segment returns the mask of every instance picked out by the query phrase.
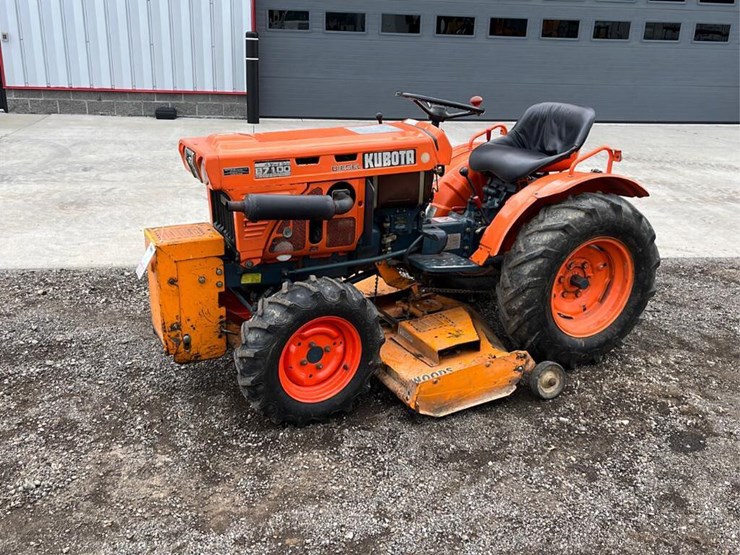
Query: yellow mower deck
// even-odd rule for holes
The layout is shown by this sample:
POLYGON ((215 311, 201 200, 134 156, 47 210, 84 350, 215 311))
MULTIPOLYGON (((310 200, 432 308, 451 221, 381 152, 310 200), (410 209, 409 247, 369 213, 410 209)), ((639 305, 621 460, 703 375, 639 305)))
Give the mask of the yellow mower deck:
MULTIPOLYGON (((412 410, 423 414, 439 417, 511 394, 522 377, 534 368, 535 363, 526 351, 507 352, 479 315, 468 305, 440 295, 420 292, 415 284, 387 265, 382 264, 377 268, 383 277, 371 278, 357 284, 357 288, 374 301, 384 318, 385 343, 380 354, 385 367, 376 376, 412 410)), ((145 229, 146 243, 156 249, 148 267, 150 299, 153 326, 168 353, 179 363, 221 357, 227 349, 225 310, 219 304, 219 293, 224 292, 223 238, 211 225, 206 223, 145 229)))
MULTIPOLYGON (((376 374, 382 382, 413 410, 422 414, 439 417, 512 394, 524 374, 533 370, 535 363, 526 351, 507 352, 481 318, 469 306, 444 296, 433 294, 419 294, 412 290, 398 290, 380 280, 375 301, 388 323, 384 328, 386 341, 381 351, 381 358, 386 367, 376 374)), ((356 285, 366 296, 375 297, 375 279, 371 278, 356 285)))

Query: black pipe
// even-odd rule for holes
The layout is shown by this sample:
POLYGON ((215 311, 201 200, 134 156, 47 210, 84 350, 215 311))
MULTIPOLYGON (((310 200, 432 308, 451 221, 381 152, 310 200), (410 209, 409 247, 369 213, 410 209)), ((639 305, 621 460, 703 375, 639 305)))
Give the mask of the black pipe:
POLYGON ((346 190, 337 190, 331 196, 325 195, 292 195, 270 194, 248 194, 243 201, 226 201, 227 210, 243 212, 249 221, 278 220, 329 220, 336 216, 348 212, 354 204, 353 199, 346 190))
POLYGON ((406 250, 403 256, 403 261, 406 266, 410 265, 409 264, 409 257, 412 252, 424 238, 423 232, 416 238, 406 250))
POLYGON ((354 266, 358 266, 378 262, 403 255, 408 249, 404 249, 369 258, 344 261, 325 265, 306 267, 288 271, 287 275, 305 274, 315 272, 320 272, 354 266))
POLYGON ((258 33, 251 31, 245 33, 246 71, 247 107, 247 122, 256 124, 259 123, 259 45, 258 33))

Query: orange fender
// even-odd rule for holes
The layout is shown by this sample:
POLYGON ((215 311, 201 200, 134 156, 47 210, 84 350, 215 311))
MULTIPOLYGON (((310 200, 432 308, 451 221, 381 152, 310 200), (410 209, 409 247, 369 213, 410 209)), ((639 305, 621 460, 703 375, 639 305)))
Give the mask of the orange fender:
MULTIPOLYGON (((451 161, 445 172, 444 176, 438 182, 431 205, 435 208, 435 216, 446 216, 452 211, 462 212, 466 206, 471 193, 468 183, 459 173, 460 168, 467 165, 470 152, 470 148, 466 143, 453 148, 451 161)), ((483 188, 487 179, 485 175, 469 169, 469 176, 479 198, 483 198, 483 188)))
POLYGON ((587 192, 595 192, 612 193, 627 197, 645 197, 650 194, 634 180, 617 175, 588 172, 561 172, 547 175, 528 185, 508 199, 484 232, 479 247, 469 259, 479 265, 484 265, 488 259, 509 249, 513 243, 520 228, 534 217, 543 206, 556 203, 566 197, 587 192))

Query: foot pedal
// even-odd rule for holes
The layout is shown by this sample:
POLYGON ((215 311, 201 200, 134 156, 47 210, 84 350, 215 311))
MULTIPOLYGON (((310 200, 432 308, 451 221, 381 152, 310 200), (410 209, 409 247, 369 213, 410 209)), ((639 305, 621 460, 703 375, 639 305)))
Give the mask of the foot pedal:
POLYGON ((415 254, 408 257, 409 262, 416 268, 424 272, 433 274, 452 273, 459 273, 479 271, 482 268, 470 260, 449 252, 443 252, 438 254, 422 255, 424 254, 415 254))

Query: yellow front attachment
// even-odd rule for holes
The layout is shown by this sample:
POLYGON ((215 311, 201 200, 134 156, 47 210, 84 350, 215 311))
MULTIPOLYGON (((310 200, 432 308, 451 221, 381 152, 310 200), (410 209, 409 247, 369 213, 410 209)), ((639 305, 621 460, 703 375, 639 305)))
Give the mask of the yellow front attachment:
POLYGON ((210 224, 200 223, 145 229, 146 245, 155 244, 155 253, 148 269, 148 275, 152 321, 154 328, 166 351, 178 363, 217 358, 226 352, 226 336, 223 332, 225 321, 225 309, 219 305, 219 293, 224 291, 224 271, 222 259, 224 252, 223 238, 210 224))
MULTIPOLYGON (((381 358, 385 366, 377 375, 382 382, 413 410, 422 414, 439 417, 512 394, 521 378, 535 367, 534 360, 524 351, 507 352, 482 319, 467 305, 443 296, 415 291, 394 291, 382 282, 376 304, 388 321, 395 321, 394 325, 385 325, 386 341, 381 351, 381 358)), ((373 296, 375 285, 369 281, 357 285, 366 295, 373 296)))

